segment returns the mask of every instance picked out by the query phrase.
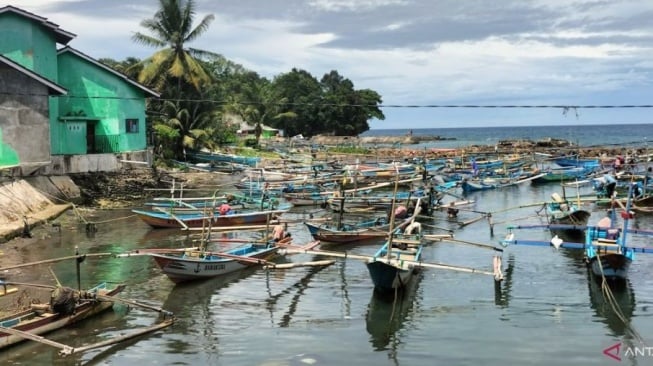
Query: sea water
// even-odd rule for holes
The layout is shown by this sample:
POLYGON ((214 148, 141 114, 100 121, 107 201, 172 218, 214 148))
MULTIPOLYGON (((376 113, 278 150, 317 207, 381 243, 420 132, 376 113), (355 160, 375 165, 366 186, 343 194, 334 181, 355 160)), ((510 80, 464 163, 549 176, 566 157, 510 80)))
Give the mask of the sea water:
MULTIPOLYGON (((178 320, 169 328, 114 346, 65 357, 59 356, 54 348, 31 342, 0 352, 0 363, 4 365, 268 365, 474 365, 652 365, 651 356, 626 350, 642 350, 653 341, 653 255, 637 254, 626 287, 614 293, 614 302, 606 301, 600 286, 589 278, 582 252, 545 247, 503 246, 498 244, 510 231, 508 226, 545 223, 540 204, 561 190, 559 184, 527 185, 477 192, 463 196, 474 203, 463 207, 455 221, 439 211, 421 222, 426 233, 441 234, 451 230, 458 240, 497 246, 497 251, 452 243, 433 243, 424 249, 424 261, 490 270, 494 254, 502 257, 505 280, 496 284, 491 276, 425 268, 402 298, 394 301, 376 297, 366 266, 361 260, 338 258, 333 265, 268 271, 256 268, 218 279, 175 286, 147 256, 124 258, 87 258, 81 265, 81 281, 84 288, 101 281, 125 282, 128 288, 119 296, 173 311, 178 320), (618 345, 620 362, 604 354, 604 350, 618 345)), ((45 225, 34 231, 34 242, 19 251, 23 262, 72 255, 77 247, 82 253, 119 252, 141 248, 182 247, 194 244, 188 234, 178 230, 151 229, 127 210, 71 210, 57 220, 58 226, 45 225), (97 222, 97 233, 87 233, 79 218, 80 213, 87 220, 97 222)), ((48 336, 54 340, 76 346, 115 337, 157 322, 157 313, 117 304, 113 310, 48 336)), ((323 215, 321 207, 295 207, 283 217, 296 221, 288 227, 298 245, 312 240, 302 221, 323 215)), ((26 282, 55 283, 47 267, 41 266, 6 273, 26 282)), ((75 264, 69 261, 49 265, 63 284, 76 287, 75 264)), ((337 246, 330 249, 372 255, 382 242, 337 246)), ((514 231, 516 239, 551 240, 551 234, 544 229, 514 231)), ((652 216, 637 215, 631 224, 635 228, 652 230, 652 216)), ((591 212, 590 225, 606 216, 605 208, 589 204, 583 207, 591 212)), ((285 261, 306 262, 324 258, 306 254, 287 256, 285 261)), ((649 238, 632 235, 632 245, 649 245, 649 238)), ((221 243, 216 249, 223 250, 238 243, 221 243)), ((2 251, 18 250, 4 244, 2 251)), ((229 238, 245 234, 224 234, 229 238)))
POLYGON ((526 139, 536 141, 548 138, 565 140, 577 146, 604 146, 608 145, 637 146, 644 146, 648 144, 649 140, 653 140, 653 124, 616 124, 614 125, 572 125, 538 126, 458 128, 397 129, 375 129, 364 132, 361 136, 404 136, 411 133, 415 136, 438 136, 447 140, 425 142, 418 145, 409 145, 416 148, 427 147, 457 148, 473 145, 495 145, 503 140, 526 139))

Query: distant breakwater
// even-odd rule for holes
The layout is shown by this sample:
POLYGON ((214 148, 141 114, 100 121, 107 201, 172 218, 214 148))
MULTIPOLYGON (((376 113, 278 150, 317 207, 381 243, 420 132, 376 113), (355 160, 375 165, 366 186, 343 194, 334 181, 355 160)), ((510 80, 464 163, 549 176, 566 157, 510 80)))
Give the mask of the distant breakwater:
POLYGON ((522 139, 513 139, 501 140, 493 144, 473 144, 468 146, 455 148, 422 148, 418 145, 427 142, 449 140, 457 140, 453 138, 446 138, 435 135, 369 136, 326 136, 318 135, 310 138, 310 143, 315 145, 332 146, 354 146, 374 149, 375 154, 391 157, 423 155, 433 157, 449 157, 461 154, 501 154, 539 152, 555 155, 565 155, 574 154, 586 158, 606 158, 621 155, 627 155, 640 156, 648 154, 648 147, 640 146, 614 144, 602 146, 589 146, 585 147, 579 146, 568 140, 548 137, 536 140, 522 139))
POLYGON ((339 136, 317 135, 319 136, 314 136, 310 139, 312 143, 324 145, 354 145, 358 146, 365 145, 394 145, 398 144, 407 145, 414 145, 426 142, 450 140, 455 140, 455 138, 449 138, 432 135, 427 135, 383 136, 339 136))

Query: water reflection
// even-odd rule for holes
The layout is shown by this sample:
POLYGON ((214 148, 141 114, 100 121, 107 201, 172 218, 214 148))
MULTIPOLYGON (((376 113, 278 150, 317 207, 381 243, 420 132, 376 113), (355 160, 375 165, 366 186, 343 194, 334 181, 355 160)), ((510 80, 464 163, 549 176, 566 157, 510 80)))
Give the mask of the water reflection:
POLYGON ((494 280, 495 300, 495 305, 503 308, 508 307, 511 297, 511 292, 513 284, 513 276, 514 266, 515 262, 514 255, 510 254, 508 258, 506 270, 505 268, 504 273, 504 279, 500 282, 494 280))
POLYGON ((398 348, 401 343, 400 336, 397 332, 405 328, 406 322, 411 320, 419 299, 416 295, 418 286, 424 276, 421 271, 416 273, 413 279, 405 289, 395 294, 381 294, 375 291, 373 293, 368 308, 366 318, 366 329, 370 336, 370 342, 375 351, 389 351, 388 356, 396 364, 398 364, 397 358, 398 348))
POLYGON ((602 283, 593 276, 588 269, 588 284, 591 307, 600 321, 607 325, 610 331, 610 335, 617 337, 621 337, 629 334, 629 325, 633 316, 636 302, 634 292, 629 280, 613 282, 602 287, 602 283))
POLYGON ((280 318, 277 325, 283 328, 288 327, 291 321, 293 316, 297 310, 301 297, 309 286, 310 283, 314 276, 327 267, 328 266, 319 266, 315 267, 310 267, 305 275, 291 285, 273 295, 270 285, 270 277, 277 273, 276 271, 268 271, 266 275, 266 286, 268 290, 268 296, 265 300, 266 304, 266 308, 270 313, 271 319, 274 319, 274 309, 277 308, 279 302, 287 295, 292 294, 292 297, 290 298, 288 308, 280 318))

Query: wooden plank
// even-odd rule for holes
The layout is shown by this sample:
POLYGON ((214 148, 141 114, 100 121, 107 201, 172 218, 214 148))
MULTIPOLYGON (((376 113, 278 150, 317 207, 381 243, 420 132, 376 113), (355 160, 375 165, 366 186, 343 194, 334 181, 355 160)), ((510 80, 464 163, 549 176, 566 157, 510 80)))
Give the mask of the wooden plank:
POLYGON ((17 329, 0 326, 0 332, 13 335, 44 344, 60 349, 62 354, 69 354, 73 353, 73 347, 60 343, 53 341, 38 335, 23 331, 17 329))
POLYGON ((413 239, 409 239, 393 238, 392 242, 395 243, 402 243, 412 245, 418 245, 422 242, 419 240, 413 239))
POLYGON ((0 297, 11 294, 15 293, 19 290, 15 287, 9 287, 9 288, 6 286, 0 286, 0 297))

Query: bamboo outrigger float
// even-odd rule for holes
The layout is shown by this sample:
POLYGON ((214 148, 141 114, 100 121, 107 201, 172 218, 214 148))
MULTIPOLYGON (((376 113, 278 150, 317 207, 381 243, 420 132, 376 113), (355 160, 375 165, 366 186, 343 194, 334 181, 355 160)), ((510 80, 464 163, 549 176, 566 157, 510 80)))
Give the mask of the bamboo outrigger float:
MULTIPOLYGON (((62 286, 56 278, 57 286, 15 282, 0 282, 1 287, 15 289, 26 287, 52 290, 52 295, 49 303, 31 303, 29 307, 4 316, 0 318, 0 350, 7 348, 23 341, 30 340, 59 349, 60 355, 69 355, 115 344, 165 328, 173 324, 176 319, 171 312, 135 301, 123 299, 116 296, 126 288, 124 284, 113 285, 106 282, 102 282, 87 290, 82 290, 80 285, 79 270, 80 264, 87 256, 76 254, 75 256, 59 258, 2 268, 6 270, 74 259, 77 266, 78 290, 62 286), (77 347, 53 341, 41 335, 63 328, 109 310, 117 302, 158 312, 164 316, 159 323, 116 337, 92 344, 77 347)), ((9 296, 17 291, 5 291, 0 296, 9 296)), ((105 256, 109 253, 98 253, 90 256, 105 256)))
POLYGON ((634 217, 631 208, 633 189, 632 183, 628 195, 628 200, 625 206, 619 200, 613 200, 614 204, 622 208, 621 217, 624 225, 620 228, 613 226, 616 216, 613 208, 612 213, 612 218, 607 217, 601 220, 597 225, 591 226, 557 225, 546 225, 553 229, 568 229, 585 230, 585 241, 581 243, 565 241, 556 235, 549 242, 533 240, 518 240, 514 238, 513 229, 543 227, 543 225, 515 226, 508 227, 511 231, 501 244, 505 246, 510 245, 551 246, 555 248, 580 249, 585 251, 585 257, 588 268, 597 279, 605 279, 613 281, 624 281, 627 277, 629 267, 634 258, 635 253, 653 253, 653 248, 647 247, 635 247, 627 245, 627 233, 653 235, 650 231, 628 229, 629 221, 634 217))

